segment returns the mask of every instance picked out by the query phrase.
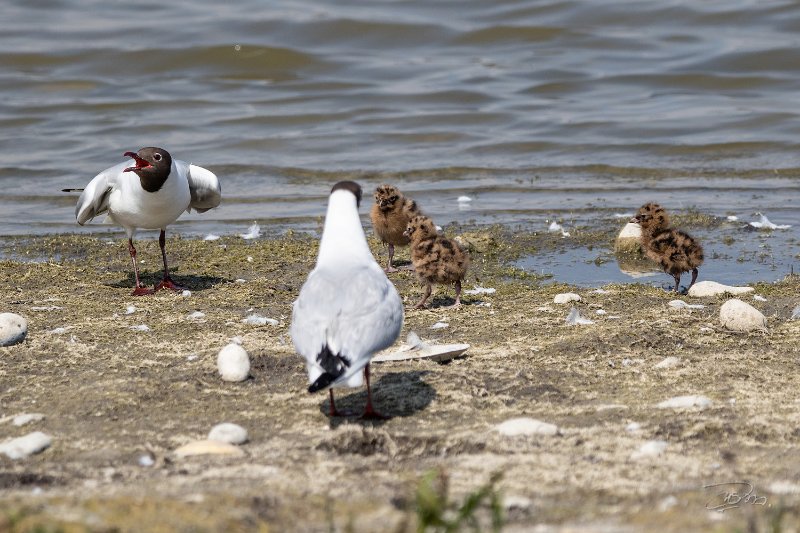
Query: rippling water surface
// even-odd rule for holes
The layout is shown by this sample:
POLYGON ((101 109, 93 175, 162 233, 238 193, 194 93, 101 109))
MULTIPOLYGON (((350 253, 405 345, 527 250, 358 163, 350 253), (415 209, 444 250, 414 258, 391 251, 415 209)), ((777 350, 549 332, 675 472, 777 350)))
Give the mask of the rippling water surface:
POLYGON ((341 1, 337 0, 212 2, 196 1, 111 3, 97 0, 6 0, 0 24, 0 235, 107 230, 104 226, 77 228, 73 215, 75 197, 58 192, 62 187, 82 186, 99 171, 122 160, 121 153, 147 145, 163 145, 176 156, 213 169, 223 181, 225 203, 212 213, 184 216, 174 228, 185 235, 240 232, 254 219, 268 230, 316 228, 330 184, 343 177, 354 177, 370 189, 382 181, 395 182, 414 196, 439 223, 475 221, 546 227, 544 220, 561 217, 591 221, 654 199, 673 209, 695 208, 716 215, 767 213, 774 222, 798 225, 800 102, 800 10, 794 1, 645 1, 341 1), (474 199, 468 209, 458 210, 455 198, 466 194, 474 199))

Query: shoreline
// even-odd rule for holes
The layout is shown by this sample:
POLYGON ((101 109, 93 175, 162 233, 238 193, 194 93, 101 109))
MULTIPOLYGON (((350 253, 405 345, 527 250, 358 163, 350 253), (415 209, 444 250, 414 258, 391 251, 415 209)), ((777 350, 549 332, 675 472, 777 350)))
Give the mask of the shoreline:
MULTIPOLYGON (((406 305, 406 319, 398 344, 413 330, 426 342, 471 344, 466 355, 444 364, 422 361, 374 364, 376 408, 394 417, 382 424, 326 418, 327 396, 305 393, 306 374, 288 336, 292 302, 316 258, 316 239, 301 234, 247 241, 229 236, 214 242, 168 237, 167 249, 175 281, 190 288, 191 296, 160 292, 150 297, 133 297, 130 264, 121 239, 76 235, 25 239, 14 246, 21 257, 49 251, 58 262, 0 261, 2 312, 17 312, 29 320, 28 340, 0 350, 0 418, 21 413, 43 413, 45 419, 22 427, 0 424, 9 438, 40 430, 54 438, 50 449, 17 462, 0 456, 4 497, 0 525, 16 532, 37 525, 103 530, 114 525, 124 531, 193 524, 203 531, 233 527, 305 528, 314 532, 337 528, 415 530, 414 492, 426 473, 442 467, 449 477, 451 501, 460 501, 498 472, 508 531, 523 530, 534 522, 558 528, 635 528, 672 531, 744 528, 750 517, 766 525, 780 507, 797 520, 800 498, 796 427, 800 418, 791 366, 800 354, 800 321, 788 321, 800 293, 799 277, 753 285, 765 303, 742 297, 768 316, 768 333, 729 333, 719 324, 719 308, 728 298, 677 298, 707 306, 698 310, 675 310, 666 305, 677 296, 643 284, 604 285, 607 294, 542 279, 512 265, 516 257, 542 248, 541 242, 499 227, 464 231, 478 244, 464 288, 492 287, 495 294, 466 295, 460 310, 440 308, 452 302, 453 290, 434 289, 432 310, 410 310, 423 291, 411 273, 391 274, 406 305), (178 460, 172 452, 182 444, 202 438, 219 422, 236 422, 251 433, 242 458, 206 456, 178 460), (771 505, 713 513, 704 508, 709 496, 704 484, 749 479, 771 505), (226 384, 216 375, 215 354, 233 337, 239 337, 251 357, 251 380, 226 384), (530 417, 559 427, 556 435, 505 437, 492 428, 515 417, 530 417), (711 399, 707 408, 662 409, 655 406, 670 398, 694 394, 711 399), (595 324, 569 327, 564 321, 572 305, 595 324), (250 312, 278 320, 278 325, 253 326, 241 322, 250 312), (557 292, 578 292, 583 301, 565 305, 552 303, 557 292), (666 449, 652 456, 637 454, 650 441, 666 441, 666 449), (153 467, 138 466, 136 458, 148 451, 156 458, 153 467), (655 367, 669 357, 678 357, 675 366, 655 367), (144 323, 151 331, 130 329, 144 323), (449 326, 430 330, 439 321, 449 326)), ((152 284, 161 273, 157 242, 143 239, 137 246, 145 283, 152 284)), ((366 392, 353 388, 337 395, 337 406, 359 410, 366 392)), ((379 264, 385 262, 385 250, 369 239, 379 264)), ((401 263, 408 259, 407 249, 398 250, 401 263)))

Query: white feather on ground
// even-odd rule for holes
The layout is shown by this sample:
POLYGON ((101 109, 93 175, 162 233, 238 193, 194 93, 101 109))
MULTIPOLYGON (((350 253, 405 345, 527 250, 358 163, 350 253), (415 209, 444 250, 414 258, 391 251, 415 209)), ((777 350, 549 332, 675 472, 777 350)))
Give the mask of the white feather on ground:
POLYGON ((768 229, 772 230, 777 229, 786 229, 791 228, 791 225, 786 224, 780 225, 775 224, 770 221, 765 215, 758 213, 760 217, 759 221, 755 222, 750 222, 749 225, 756 228, 763 229, 768 229))
POLYGON ((249 240, 257 238, 261 235, 261 230, 259 225, 255 220, 252 225, 249 226, 247 232, 239 235, 242 239, 249 240))

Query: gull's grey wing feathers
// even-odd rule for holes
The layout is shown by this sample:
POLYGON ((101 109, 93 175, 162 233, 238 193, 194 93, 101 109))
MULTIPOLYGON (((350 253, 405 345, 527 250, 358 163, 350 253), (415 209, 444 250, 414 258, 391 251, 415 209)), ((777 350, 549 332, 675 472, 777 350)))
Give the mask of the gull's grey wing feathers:
POLYGON ((399 334, 403 320, 403 309, 402 302, 394 286, 376 264, 344 270, 316 269, 311 273, 294 305, 291 329, 291 335, 297 351, 305 357, 308 363, 311 381, 323 371, 316 359, 326 345, 331 353, 340 354, 349 360, 348 369, 336 380, 338 384, 363 369, 375 353, 391 345, 399 334))
POLYGON ((190 189, 191 199, 189 207, 186 211, 193 209, 200 213, 202 213, 219 206, 221 199, 221 187, 217 176, 212 172, 202 167, 177 160, 176 164, 181 171, 180 165, 185 165, 185 169, 190 189))
POLYGON ((107 211, 109 195, 123 171, 130 163, 124 162, 107 169, 95 176, 85 188, 78 200, 75 213, 76 219, 79 224, 83 225, 98 215, 107 211))

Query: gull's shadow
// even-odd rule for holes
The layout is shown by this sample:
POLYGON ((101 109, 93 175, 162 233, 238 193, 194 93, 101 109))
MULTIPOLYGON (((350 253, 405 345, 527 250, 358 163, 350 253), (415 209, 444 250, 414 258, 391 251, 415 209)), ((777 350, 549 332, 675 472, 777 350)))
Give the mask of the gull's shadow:
POLYGON ((401 271, 407 272, 414 273, 414 269, 411 260, 407 260, 394 258, 393 261, 393 266, 401 271))
MULTIPOLYGON (((433 310, 452 308, 455 303, 455 297, 444 295, 437 295, 436 297, 432 296, 427 303, 424 309, 433 310)), ((473 295, 470 295, 465 298, 463 291, 460 303, 463 306, 477 305, 483 301, 473 295)))
MULTIPOLYGON (((377 382, 373 380, 371 384, 373 405, 376 411, 390 418, 410 416, 426 408, 436 396, 436 390, 421 379, 428 371, 411 371, 382 373, 380 368, 384 365, 371 365, 371 376, 378 374, 383 374, 377 382)), ((354 416, 330 418, 330 427, 335 428, 345 423, 356 423, 364 425, 377 426, 381 425, 388 420, 363 420, 357 417, 364 411, 367 399, 366 385, 362 390, 345 395, 346 389, 333 389, 337 410, 354 413, 354 416)), ((329 406, 328 393, 320 404, 320 412, 329 416, 329 406)))
MULTIPOLYGON (((455 302, 455 298, 443 295, 433 297, 429 300, 428 309, 435 309, 444 307, 448 307, 452 306, 455 302)), ((462 300, 462 305, 465 304, 462 300)))
MULTIPOLYGON (((199 291, 209 289, 221 283, 233 282, 233 280, 222 278, 217 276, 195 275, 177 275, 171 272, 170 276, 174 283, 191 291, 199 291)), ((143 285, 151 288, 161 282, 163 274, 161 270, 154 272, 148 272, 140 271, 140 280, 143 285)), ((133 290, 135 286, 135 275, 130 271, 125 279, 115 282, 106 284, 108 286, 118 288, 129 288, 133 290)))

